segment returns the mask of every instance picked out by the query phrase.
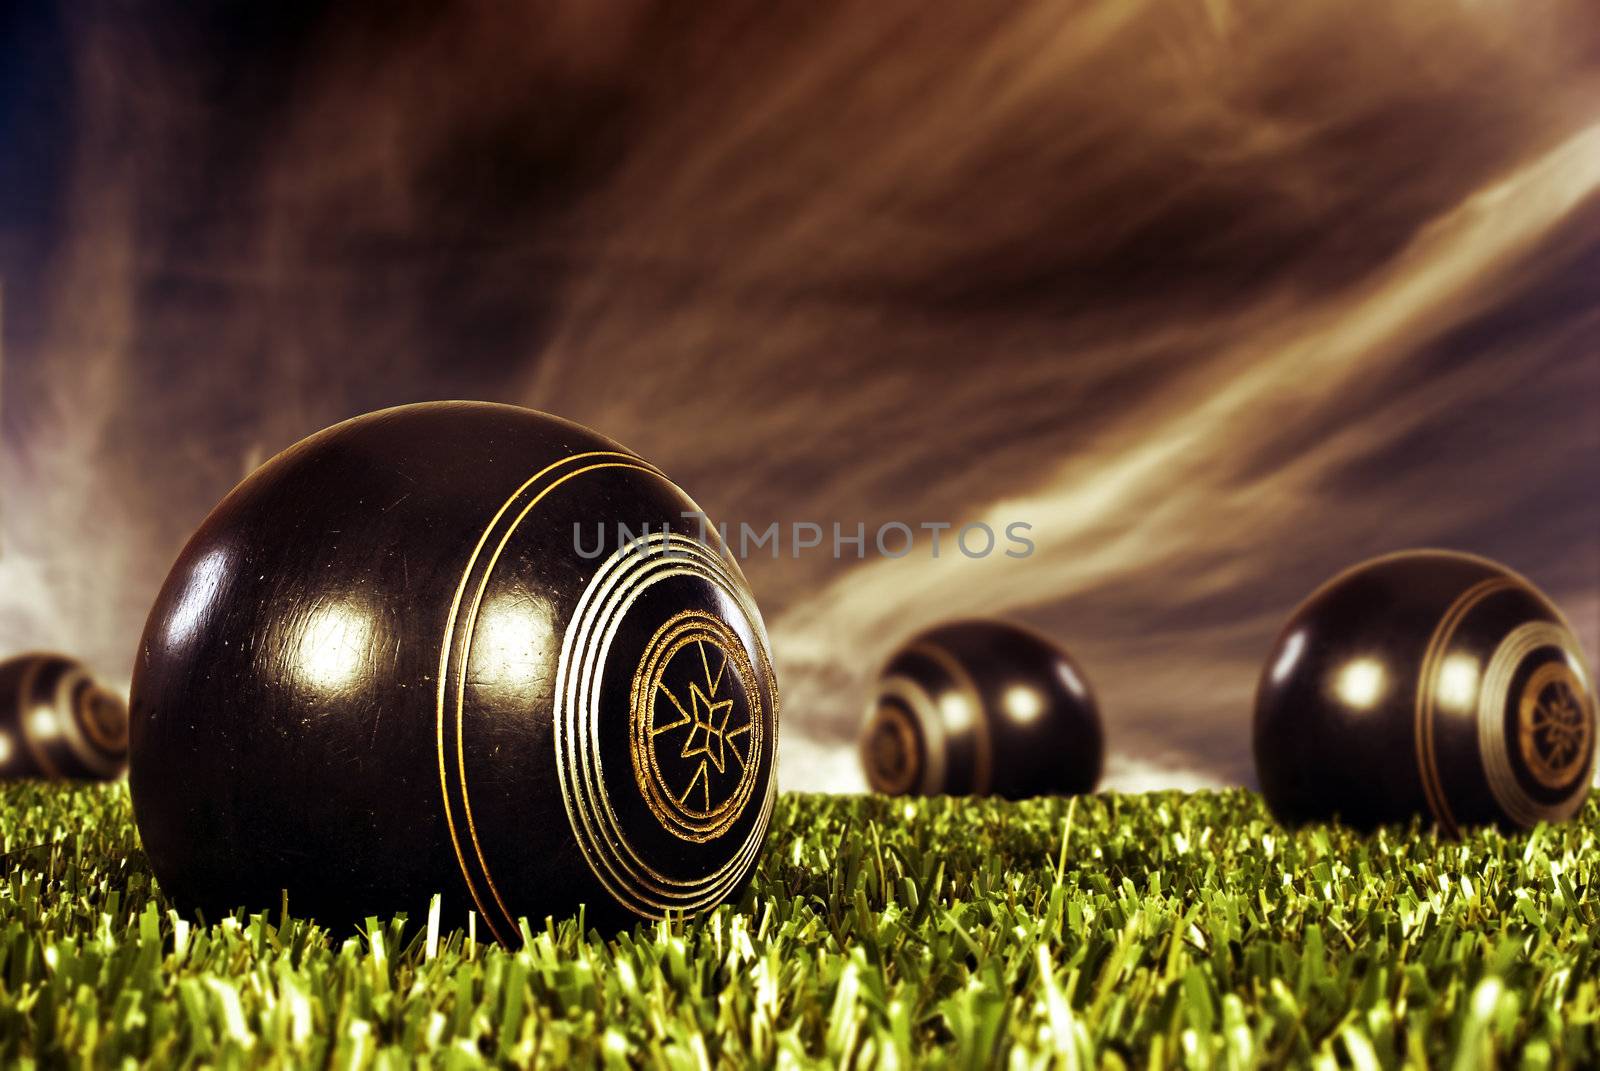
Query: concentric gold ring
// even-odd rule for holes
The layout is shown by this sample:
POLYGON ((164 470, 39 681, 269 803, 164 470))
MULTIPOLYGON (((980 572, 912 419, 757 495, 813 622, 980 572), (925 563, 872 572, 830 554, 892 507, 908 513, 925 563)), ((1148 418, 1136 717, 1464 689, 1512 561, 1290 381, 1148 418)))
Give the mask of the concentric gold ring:
POLYGON ((1439 771, 1434 726, 1440 667, 1460 624, 1472 609, 1491 596, 1517 587, 1517 582, 1509 577, 1497 576, 1484 579, 1462 592, 1443 614, 1430 637, 1420 669, 1415 704, 1414 736, 1419 770, 1426 799, 1435 819, 1447 834, 1454 836, 1459 832, 1439 771))
MULTIPOLYGON (((675 881, 645 864, 623 833, 607 796, 598 749, 599 674, 624 613, 647 587, 671 576, 693 576, 710 582, 740 611, 761 663, 748 671, 751 682, 764 682, 771 699, 771 726, 777 725, 777 694, 764 629, 749 593, 720 558, 695 541, 667 535, 657 534, 622 548, 597 569, 575 607, 563 643, 553 701, 557 775, 569 819, 579 847, 602 886, 627 908, 650 919, 671 911, 692 911, 718 901, 742 880, 752 866, 770 818, 776 790, 768 744, 751 750, 752 764, 765 761, 767 789, 749 835, 721 867, 693 882, 675 881)), ((551 491, 573 478, 602 469, 627 469, 660 479, 682 494, 658 469, 627 453, 600 451, 572 455, 546 466, 517 489, 495 514, 470 555, 452 606, 441 646, 436 733, 441 790, 449 833, 468 891, 495 937, 505 943, 505 928, 517 923, 494 881, 473 817, 463 743, 466 676, 477 615, 499 558, 525 518, 551 491), (453 717, 454 733, 446 733, 446 721, 453 717)), ((761 724, 767 717, 755 688, 750 716, 761 724)))
MULTIPOLYGON (((1491 791, 1509 819, 1527 828, 1541 821, 1559 821, 1571 816, 1587 797, 1594 763, 1593 708, 1580 650, 1568 629, 1554 621, 1536 620, 1522 624, 1507 635, 1490 658, 1481 683, 1477 711, 1481 756, 1491 791), (1518 708, 1528 699, 1536 699, 1544 683, 1556 680, 1571 682, 1584 735, 1574 757, 1554 779, 1540 776, 1538 755, 1529 753, 1519 731, 1517 742, 1524 765, 1537 782, 1550 789, 1568 789, 1566 797, 1549 804, 1535 798, 1519 783, 1511 758, 1512 739, 1508 739, 1508 711, 1513 701, 1512 688, 1519 671, 1533 652, 1550 647, 1561 653, 1558 660, 1539 666, 1516 697, 1518 708)), ((1518 722, 1527 715, 1518 709, 1518 722)))
POLYGON ((96 685, 90 684, 79 695, 75 710, 79 724, 86 739, 98 752, 118 758, 126 754, 128 742, 128 721, 125 707, 117 696, 96 685))
POLYGON ((892 795, 905 794, 917 785, 923 772, 917 733, 908 711, 902 704, 891 701, 880 701, 864 732, 862 745, 869 782, 874 791, 892 795))
POLYGON ((479 913, 498 941, 507 944, 505 932, 515 932, 516 923, 490 875, 472 817, 463 747, 462 728, 466 676, 476 616, 495 564, 517 526, 548 493, 568 480, 585 473, 608 468, 626 468, 661 476, 657 469, 632 454, 616 451, 591 451, 565 456, 535 473, 512 493, 495 513, 469 556, 453 601, 442 640, 437 689, 436 740, 441 791, 448 830, 465 883, 479 913), (488 906, 463 843, 462 825, 470 840, 473 861, 499 912, 500 926, 488 906), (446 708, 453 710, 456 762, 447 763, 446 708), (486 565, 482 554, 502 524, 520 503, 521 509, 508 524, 486 565), (453 772, 457 780, 462 816, 458 824, 450 780, 453 772), (474 577, 478 582, 465 622, 460 619, 464 602, 474 577))
POLYGON ((1592 746, 1593 716, 1583 682, 1564 659, 1540 665, 1525 685, 1518 707, 1519 751, 1531 775, 1544 787, 1558 790, 1569 786, 1585 765, 1592 746), (1564 752, 1553 752, 1549 739, 1551 727, 1563 731, 1557 738, 1565 747, 1564 752), (1541 725, 1541 718, 1551 721, 1553 725, 1541 725))
MULTIPOLYGON (((645 802, 665 830, 682 839, 700 844, 722 835, 742 813, 754 788, 763 733, 761 719, 754 715, 761 710, 753 666, 738 637, 726 622, 702 610, 687 610, 674 615, 658 629, 642 656, 632 682, 630 701, 630 743, 635 779, 645 802), (660 741, 664 735, 687 726, 685 753, 698 735, 704 735, 703 755, 687 785, 670 785, 660 762, 660 741), (694 648, 706 673, 708 688, 685 704, 667 688, 663 677, 675 658, 694 648), (703 707, 717 699, 729 670, 744 702, 744 719, 735 726, 716 725, 714 717, 697 722, 703 707), (730 760, 739 766, 739 776, 731 790, 719 792, 714 802, 711 795, 712 768, 726 766, 730 760), (709 643, 721 662, 714 679, 705 648, 709 643), (706 806, 697 809, 691 803, 696 785, 702 789, 706 806), (664 726, 658 717, 663 696, 667 699, 669 722, 664 726)), ((736 702, 731 697, 722 701, 730 718, 736 702)))
MULTIPOLYGON (((653 534, 638 545, 618 549, 595 573, 579 601, 564 638, 556 689, 558 700, 555 722, 557 771, 572 827, 592 871, 618 902, 645 918, 660 918, 667 912, 697 911, 719 901, 743 880, 753 864, 770 818, 776 787, 771 769, 756 774, 768 783, 759 813, 743 843, 716 870, 691 880, 674 879, 644 861, 625 833, 608 798, 599 741, 599 677, 609 657, 610 645, 628 609, 654 584, 681 575, 712 583, 739 609, 760 662, 754 671, 772 699, 772 726, 777 725, 777 695, 764 629, 752 599, 721 558, 699 543, 676 534, 653 534)), ((752 706, 752 718, 765 716, 752 706)))
POLYGON ((884 677, 878 687, 878 700, 894 700, 900 702, 911 714, 921 732, 923 757, 917 791, 924 796, 946 793, 946 772, 948 752, 945 728, 939 711, 933 698, 924 687, 922 682, 911 676, 897 673, 884 677))
MULTIPOLYGON (((993 753, 988 709, 975 682, 961 661, 945 648, 933 642, 921 642, 909 648, 908 653, 920 655, 934 661, 949 678, 957 691, 969 705, 972 720, 973 764, 971 794, 979 796, 989 795, 993 774, 993 753)), ((945 737, 950 736, 950 728, 944 725, 945 737)))

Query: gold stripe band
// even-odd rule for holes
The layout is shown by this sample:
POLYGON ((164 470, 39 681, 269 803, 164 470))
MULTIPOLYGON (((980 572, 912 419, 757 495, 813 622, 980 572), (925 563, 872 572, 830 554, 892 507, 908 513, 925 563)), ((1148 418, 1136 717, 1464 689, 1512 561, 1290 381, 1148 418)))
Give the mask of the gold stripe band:
MULTIPOLYGON (((1565 626, 1554 621, 1534 620, 1515 628, 1494 651, 1483 675, 1476 710, 1479 721, 1480 752, 1491 791, 1509 819, 1527 829, 1541 821, 1561 821, 1571 816, 1587 798, 1593 773, 1593 712, 1589 679, 1578 644, 1565 626), (1585 730, 1581 771, 1571 778, 1566 797, 1553 804, 1542 803, 1523 789, 1513 768, 1506 728, 1513 681, 1529 654, 1544 647, 1560 651, 1560 660, 1543 664, 1545 669, 1563 669, 1575 687, 1585 730)), ((1555 790, 1565 787, 1559 783, 1546 786, 1555 790)), ((1536 690, 1532 680, 1525 687, 1536 690)), ((1524 753, 1523 762, 1529 764, 1529 757, 1524 753)))
MULTIPOLYGON (((764 627, 745 586, 721 559, 699 544, 679 537, 670 557, 641 571, 618 568, 652 557, 631 543, 594 572, 567 625, 552 702, 558 781, 577 845, 600 883, 622 906, 649 919, 718 902, 749 873, 757 854, 775 802, 774 743, 751 745, 751 762, 769 764, 760 813, 744 842, 720 868, 689 882, 675 881, 646 864, 624 835, 607 795, 598 743, 598 680, 622 615, 647 587, 670 576, 686 575, 709 581, 742 610, 761 663, 757 678, 770 696, 772 730, 777 729, 778 699, 764 627)), ((468 559, 451 606, 441 645, 435 732, 441 795, 457 862, 472 899, 497 941, 508 943, 502 925, 514 934, 517 921, 496 883, 473 815, 464 745, 466 685, 477 618, 499 561, 520 525, 550 493, 570 479, 604 469, 631 470, 658 478, 682 494, 658 469, 628 453, 597 451, 570 455, 539 470, 508 497, 489 522, 468 559)), ((752 720, 758 727, 767 717, 759 688, 750 696, 752 720)), ((641 541, 647 546, 666 539, 665 531, 641 541)))
MULTIPOLYGON (((464 760, 461 750, 461 699, 472 638, 470 627, 457 630, 461 607, 479 559, 501 522, 520 499, 529 494, 543 480, 565 466, 596 458, 618 459, 616 463, 654 472, 654 468, 633 455, 618 451, 591 451, 565 456, 539 470, 516 489, 494 514, 469 556, 451 606, 441 645, 436 701, 436 742, 441 794, 450 835, 460 871, 480 915, 498 942, 508 944, 473 876, 457 825, 447 769, 445 725, 452 655, 458 655, 457 663, 462 675, 461 688, 457 690, 455 741, 463 810, 474 844, 474 855, 483 867, 483 856, 471 823, 464 760)), ((485 867, 484 880, 490 886, 505 923, 514 933, 516 924, 497 893, 485 867)), ((533 496, 536 503, 551 488, 545 488, 533 496)), ((483 587, 479 588, 475 602, 481 599, 483 587)), ((484 571, 485 584, 491 570, 484 571)))
MULTIPOLYGON (((752 598, 719 557, 697 542, 669 534, 654 534, 644 541, 646 554, 632 547, 619 550, 594 574, 573 614, 564 640, 556 690, 559 704, 555 724, 558 779, 579 844, 601 884, 621 903, 644 918, 658 918, 668 911, 697 910, 720 900, 747 875, 758 851, 775 799, 775 779, 769 771, 761 810, 744 843, 716 870, 689 881, 670 878, 644 861, 622 829, 606 793, 603 756, 599 752, 598 681, 612 638, 628 608, 651 585, 674 576, 689 576, 711 582, 742 610, 761 660, 758 680, 766 683, 772 702, 772 726, 777 724, 778 700, 765 633, 752 598)), ((753 717, 760 717, 760 694, 751 696, 753 717)))
MULTIPOLYGON (((989 721, 989 714, 974 680, 960 660, 942 646, 931 642, 922 642, 909 647, 907 653, 919 654, 935 662, 949 677, 959 693, 968 701, 972 712, 974 751, 974 764, 971 793, 982 797, 990 792, 993 777, 992 730, 989 721)), ((945 728, 947 736, 950 728, 946 724, 945 728)))
POLYGON ((1431 812, 1443 830, 1452 837, 1459 833, 1439 771, 1434 728, 1439 668, 1460 624, 1471 610, 1491 596, 1517 587, 1517 582, 1509 577, 1498 576, 1484 579, 1462 592, 1446 610, 1431 635, 1421 665, 1415 701, 1414 737, 1423 788, 1431 812))

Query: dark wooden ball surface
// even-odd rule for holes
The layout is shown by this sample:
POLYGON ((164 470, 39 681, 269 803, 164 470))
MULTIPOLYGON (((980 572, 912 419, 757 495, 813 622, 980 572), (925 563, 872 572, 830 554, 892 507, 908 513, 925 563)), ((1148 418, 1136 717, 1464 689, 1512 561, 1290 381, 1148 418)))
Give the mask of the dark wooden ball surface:
POLYGON ((515 406, 455 402, 407 406, 359 417, 307 438, 257 470, 214 510, 182 552, 151 613, 138 654, 131 699, 131 785, 138 828, 162 886, 180 905, 208 913, 275 906, 286 889, 291 910, 338 924, 402 911, 419 920, 437 890, 451 922, 474 910, 498 939, 514 943, 518 917, 568 916, 585 904, 589 921, 604 926, 703 910, 736 895, 752 871, 773 807, 778 698, 765 630, 743 576, 711 531, 702 541, 693 501, 653 465, 584 427, 515 406))
POLYGON ((1586 801, 1594 773, 1595 689, 1579 645, 1556 607, 1527 580, 1487 559, 1443 551, 1408 551, 1364 562, 1326 583, 1295 610, 1275 643, 1258 686, 1254 720, 1254 753, 1261 787, 1274 814, 1289 824, 1337 818, 1362 829, 1422 816, 1448 832, 1470 825, 1496 823, 1512 829, 1571 817, 1586 801))
POLYGON ((1103 761, 1103 738, 1095 699, 1083 672, 1062 649, 1032 631, 1000 621, 974 620, 943 625, 913 637, 892 656, 880 675, 860 741, 861 757, 872 790, 895 795, 995 795, 1010 798, 1091 792, 1097 785, 1103 761))

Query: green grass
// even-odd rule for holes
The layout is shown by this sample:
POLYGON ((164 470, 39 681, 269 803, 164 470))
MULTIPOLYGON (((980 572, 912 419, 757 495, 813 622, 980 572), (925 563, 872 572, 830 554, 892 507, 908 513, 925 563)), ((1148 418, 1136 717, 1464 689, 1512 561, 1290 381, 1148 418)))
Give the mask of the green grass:
POLYGON ((182 922, 160 898, 138 847, 125 790, 18 785, 0 791, 0 1059, 104 1066, 129 1062, 365 1066, 567 1063, 684 1068, 724 1065, 1182 1066, 1233 1067, 1285 1063, 1359 1067, 1595 1066, 1600 1060, 1600 970, 1595 842, 1600 816, 1593 801, 1577 823, 1510 838, 1488 830, 1453 843, 1416 830, 1389 830, 1366 839, 1334 828, 1285 834, 1248 792, 1001 803, 789 796, 780 804, 757 880, 742 901, 697 922, 645 927, 606 940, 567 921, 535 921, 518 952, 419 931, 403 948, 396 923, 339 939, 302 920, 255 916, 203 928, 182 922))

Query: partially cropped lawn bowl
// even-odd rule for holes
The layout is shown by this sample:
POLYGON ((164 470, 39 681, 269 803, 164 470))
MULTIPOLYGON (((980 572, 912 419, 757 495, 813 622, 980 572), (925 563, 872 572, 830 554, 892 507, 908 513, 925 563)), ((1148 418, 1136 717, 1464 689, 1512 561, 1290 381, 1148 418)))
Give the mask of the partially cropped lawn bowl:
POLYGON ((582 933, 575 921, 534 921, 516 953, 454 935, 385 923, 349 939, 280 915, 232 919, 204 928, 178 919, 159 897, 137 844, 125 789, 15 785, 1 789, 0 1059, 106 1066, 134 1060, 165 1064, 366 1066, 567 1063, 684 1068, 718 1065, 1191 1066, 1311 1065, 1372 1067, 1593 1066, 1600 1064, 1600 918, 1594 801, 1573 823, 1516 837, 1480 830, 1455 843, 1415 829, 1385 829, 1369 837, 1324 827, 1286 834, 1248 792, 1007 802, 789 796, 780 803, 757 880, 741 902, 697 922, 645 927, 612 939, 582 933))

